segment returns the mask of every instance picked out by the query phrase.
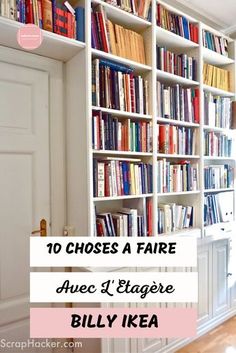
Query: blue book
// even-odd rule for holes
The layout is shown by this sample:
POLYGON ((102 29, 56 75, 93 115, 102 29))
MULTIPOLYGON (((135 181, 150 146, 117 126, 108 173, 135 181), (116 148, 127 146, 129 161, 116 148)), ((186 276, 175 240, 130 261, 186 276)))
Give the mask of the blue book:
POLYGON ((85 9, 82 7, 77 7, 76 9, 75 7, 75 11, 76 27, 76 38, 78 41, 85 42, 85 9))
POLYGON ((184 36, 186 39, 190 39, 189 31, 188 20, 184 17, 182 17, 183 27, 184 32, 184 36))
POLYGON ((118 63, 108 60, 104 59, 100 59, 100 62, 99 60, 100 65, 109 67, 113 70, 120 71, 124 73, 132 73, 133 71, 133 69, 125 65, 122 65, 118 63))

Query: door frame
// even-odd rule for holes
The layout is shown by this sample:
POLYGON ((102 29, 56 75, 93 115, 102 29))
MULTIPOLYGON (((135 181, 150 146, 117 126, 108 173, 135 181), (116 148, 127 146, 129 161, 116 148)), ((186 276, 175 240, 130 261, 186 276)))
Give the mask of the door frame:
POLYGON ((51 218, 51 234, 56 235, 63 235, 63 230, 66 223, 66 170, 65 147, 65 118, 64 101, 63 62, 58 61, 48 58, 33 54, 32 52, 26 52, 6 47, 0 46, 0 61, 5 63, 12 64, 46 72, 48 73, 49 77, 49 130, 50 176, 50 194, 51 204, 50 208, 51 218))

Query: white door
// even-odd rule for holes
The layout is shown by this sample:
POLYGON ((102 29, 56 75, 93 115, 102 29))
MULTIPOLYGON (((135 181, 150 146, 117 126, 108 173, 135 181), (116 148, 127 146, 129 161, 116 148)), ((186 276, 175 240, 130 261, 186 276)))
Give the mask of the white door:
POLYGON ((223 240, 215 242, 213 245, 213 316, 219 315, 223 313, 229 309, 229 294, 228 277, 229 245, 228 239, 223 240))
POLYGON ((28 318, 29 314, 29 242, 31 231, 39 228, 40 220, 44 218, 50 223, 49 159, 49 125, 48 102, 48 77, 47 73, 32 69, 0 62, 0 338, 12 340, 21 340, 29 338, 28 318))

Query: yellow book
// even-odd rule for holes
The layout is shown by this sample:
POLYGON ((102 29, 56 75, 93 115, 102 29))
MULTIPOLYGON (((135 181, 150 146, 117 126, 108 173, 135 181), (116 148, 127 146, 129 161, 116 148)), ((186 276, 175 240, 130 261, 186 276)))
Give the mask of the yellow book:
POLYGON ((130 191, 131 195, 136 195, 135 180, 134 165, 133 163, 130 163, 130 178, 131 186, 130 191))
POLYGON ((111 53, 115 55, 119 55, 117 53, 117 46, 115 34, 114 27, 113 23, 109 20, 107 20, 108 32, 109 30, 110 37, 110 41, 111 53))

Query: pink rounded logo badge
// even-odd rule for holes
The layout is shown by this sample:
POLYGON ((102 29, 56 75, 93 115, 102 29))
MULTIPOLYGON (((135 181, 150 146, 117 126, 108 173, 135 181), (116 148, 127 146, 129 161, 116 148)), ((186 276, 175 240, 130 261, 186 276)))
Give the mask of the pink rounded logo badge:
POLYGON ((19 45, 24 49, 28 50, 32 50, 37 48, 41 45, 43 38, 42 32, 40 28, 37 26, 33 24, 26 24, 26 25, 20 28, 17 33, 17 40, 19 45))

